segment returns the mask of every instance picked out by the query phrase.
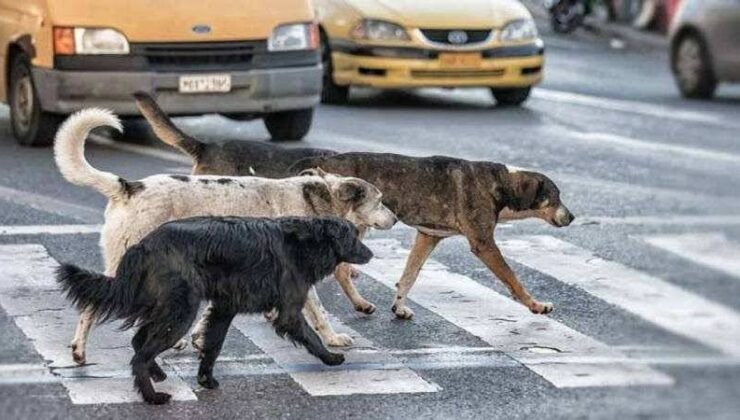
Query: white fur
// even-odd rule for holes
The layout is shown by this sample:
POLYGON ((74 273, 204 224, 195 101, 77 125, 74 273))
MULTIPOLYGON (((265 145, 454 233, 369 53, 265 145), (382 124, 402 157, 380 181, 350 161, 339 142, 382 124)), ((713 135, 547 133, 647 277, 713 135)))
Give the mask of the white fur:
MULTIPOLYGON (((189 176, 187 182, 176 179, 169 175, 155 175, 142 179, 143 188, 129 197, 121 179, 116 175, 93 168, 84 158, 84 142, 91 129, 105 125, 121 130, 120 120, 110 112, 98 109, 87 109, 74 114, 60 128, 55 141, 55 158, 62 175, 69 181, 77 185, 92 187, 109 198, 105 213, 105 222, 101 234, 101 246, 107 276, 113 276, 125 251, 163 223, 172 220, 196 216, 224 215, 260 217, 295 216, 315 216, 315 209, 305 201, 303 186, 310 183, 323 183, 332 195, 332 213, 361 226, 371 225, 389 228, 396 221, 393 213, 380 203, 380 191, 363 180, 326 174, 322 176, 304 176, 281 179, 267 179, 255 177, 189 176), (368 189, 367 202, 353 208, 339 203, 335 194, 345 182, 364 183, 368 189)), ((351 339, 335 333, 326 319, 317 295, 311 293, 305 309, 326 344, 351 344, 351 339)), ((80 319, 72 344, 74 360, 84 363, 86 342, 94 317, 86 311, 80 319)), ((196 327, 196 333, 203 328, 196 327)))

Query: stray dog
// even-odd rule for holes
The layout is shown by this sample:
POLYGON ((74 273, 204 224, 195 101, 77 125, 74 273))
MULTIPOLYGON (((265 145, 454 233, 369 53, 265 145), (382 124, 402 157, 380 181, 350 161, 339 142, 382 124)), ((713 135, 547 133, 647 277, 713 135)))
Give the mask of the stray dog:
POLYGON ((301 345, 327 365, 338 365, 344 362, 344 356, 327 350, 302 314, 309 289, 334 271, 340 262, 363 264, 371 260, 372 252, 358 240, 358 231, 350 222, 336 218, 279 218, 275 220, 228 217, 199 217, 165 223, 126 251, 114 279, 72 265, 63 265, 58 269, 57 280, 78 308, 92 311, 100 320, 125 319, 123 329, 140 326, 131 343, 135 352, 131 362, 135 387, 148 404, 164 404, 172 397, 168 394, 154 391, 151 380, 162 381, 167 377, 154 358, 172 346, 188 331, 195 318, 201 301, 208 300, 212 302, 197 379, 200 385, 211 390, 220 386, 213 376, 213 367, 233 318, 238 313, 254 313, 278 309, 273 325, 277 334, 301 345))
MULTIPOLYGON (((105 222, 101 234, 101 246, 104 259, 106 276, 115 277, 117 267, 126 249, 137 243, 147 234, 167 221, 196 216, 240 216, 263 217, 294 216, 339 216, 361 227, 391 228, 397 220, 392 212, 382 204, 380 190, 363 180, 326 174, 322 176, 302 176, 277 180, 254 177, 155 175, 136 181, 128 181, 116 175, 93 168, 84 158, 84 142, 91 129, 102 125, 120 129, 118 117, 107 111, 96 109, 88 109, 79 112, 69 118, 58 131, 55 143, 55 158, 62 175, 73 184, 92 187, 109 198, 105 213, 105 222)), ((306 314, 324 341, 330 346, 346 346, 353 342, 348 335, 335 333, 326 319, 316 293, 313 289, 309 294, 306 314)), ((91 312, 84 312, 81 318, 71 345, 74 359, 77 363, 85 363, 85 347, 93 319, 91 312)), ((199 346, 201 327, 195 329, 194 345, 199 346)), ((183 341, 178 347, 186 345, 183 341)))
MULTIPOLYGON (((394 154, 376 153, 325 153, 303 157, 278 176, 290 176, 308 168, 318 167, 330 173, 361 178, 378 187, 383 192, 383 203, 394 212, 402 222, 417 229, 417 236, 398 286, 392 309, 398 318, 410 319, 414 314, 406 304, 406 297, 427 258, 442 239, 456 235, 464 235, 468 240, 471 250, 508 288, 514 297, 534 313, 545 314, 554 310, 550 302, 540 302, 532 297, 507 264, 494 240, 494 230, 497 222, 527 218, 539 218, 556 227, 568 226, 575 217, 561 201, 559 190, 553 181, 541 173, 514 169, 502 164, 484 161, 472 161, 441 156, 417 158, 394 154)), ((263 155, 267 148, 281 148, 264 144, 258 148, 252 148, 251 143, 231 142, 214 146, 194 139, 181 132, 157 106, 151 98, 145 101, 138 99, 137 104, 154 129, 155 133, 167 143, 176 145, 191 144, 187 147, 178 146, 194 159, 194 172, 229 175, 250 175, 242 169, 248 165, 269 162, 263 155)), ((350 278, 346 277, 337 278, 345 290, 352 289, 350 278)), ((276 168, 282 171, 286 165, 282 163, 276 168)), ((275 171, 265 170, 272 177, 275 171)))

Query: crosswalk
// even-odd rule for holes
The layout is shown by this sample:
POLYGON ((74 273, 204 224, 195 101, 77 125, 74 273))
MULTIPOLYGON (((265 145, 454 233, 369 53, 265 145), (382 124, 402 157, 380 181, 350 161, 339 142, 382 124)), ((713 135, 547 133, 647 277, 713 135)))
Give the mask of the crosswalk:
MULTIPOLYGON (((443 392, 442 387, 424 376, 425 369, 444 368, 522 366, 540 376, 545 384, 557 388, 651 386, 671 386, 675 379, 660 369, 661 360, 633 357, 622 347, 599 340, 549 316, 534 315, 509 297, 431 258, 421 273, 408 299, 485 343, 487 347, 461 348, 397 349, 383 348, 332 316, 335 330, 353 336, 355 344, 345 352, 348 362, 338 367, 325 367, 304 351, 277 337, 261 316, 238 317, 232 326, 256 347, 259 353, 222 357, 216 370, 233 375, 261 375, 286 374, 310 396, 443 392)), ((53 272, 58 263, 42 244, 0 244, 0 305, 46 362, 36 365, 0 365, 0 383, 31 382, 61 382, 73 404, 130 403, 141 401, 132 388, 129 370, 131 332, 119 332, 114 322, 96 328, 88 350, 94 364, 78 367, 72 363, 67 345, 78 314, 64 299, 54 282, 53 272)), ((506 257, 569 287, 575 287, 607 305, 637 317, 661 329, 706 347, 709 355, 693 359, 679 356, 664 363, 740 363, 740 314, 732 308, 685 290, 667 281, 615 261, 599 257, 591 251, 564 240, 544 235, 519 235, 498 242, 506 257)), ((732 277, 740 277, 736 263, 740 258, 740 245, 718 233, 634 236, 634 241, 732 277)), ((376 257, 360 269, 367 278, 391 292, 403 270, 408 251, 397 239, 376 236, 366 241, 376 257)), ((157 386, 182 402, 199 398, 194 378, 198 362, 190 353, 164 356, 161 363, 170 377, 157 386)), ((66 234, 93 234, 98 228, 92 225, 62 225, 55 227, 36 226, 8 228, 3 235, 66 234)))

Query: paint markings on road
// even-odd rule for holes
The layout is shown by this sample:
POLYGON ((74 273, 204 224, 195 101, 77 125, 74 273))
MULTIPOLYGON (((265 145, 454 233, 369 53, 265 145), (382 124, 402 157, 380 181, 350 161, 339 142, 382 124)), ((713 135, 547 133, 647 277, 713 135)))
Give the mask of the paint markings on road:
MULTIPOLYGON (((643 364, 615 362, 610 364, 594 363, 592 359, 604 358, 613 360, 626 359, 623 354, 546 316, 534 315, 521 305, 465 276, 452 272, 445 265, 430 259, 419 275, 418 286, 411 291, 409 298, 415 302, 461 328, 480 338, 498 350, 503 352, 535 372, 558 388, 642 385, 669 385, 674 382, 672 378, 643 364)), ((368 264, 357 268, 394 291, 395 284, 402 274, 408 253, 396 239, 372 239, 364 242, 373 250, 376 257, 368 264)))
POLYGON ((729 240, 723 233, 713 232, 709 233, 694 233, 670 235, 643 236, 642 239, 649 244, 677 255, 685 259, 728 274, 735 277, 740 278, 740 244, 729 240))
POLYGON ((47 196, 4 186, 0 186, 0 200, 8 201, 12 203, 27 206, 45 212, 85 222, 99 222, 103 221, 103 211, 87 206, 70 203, 47 196))
POLYGON ((740 357, 740 314, 727 307, 686 291, 665 281, 615 262, 602 259, 587 250, 550 236, 526 236, 499 242, 500 246, 506 256, 526 266, 550 276, 561 282, 577 287, 607 302, 623 309, 678 335, 686 337, 734 357, 740 357))
POLYGON ((102 227, 102 225, 90 224, 80 224, 78 225, 12 225, 0 226, 0 236, 40 235, 58 235, 81 234, 98 234, 102 227))
POLYGON ((298 348, 288 341, 278 337, 270 324, 266 322, 262 316, 239 316, 233 322, 234 326, 289 373, 292 379, 312 396, 367 394, 424 393, 440 391, 440 387, 423 379, 385 350, 379 350, 374 352, 356 351, 356 349, 376 349, 374 344, 337 320, 331 319, 332 326, 339 333, 349 334, 354 340, 354 346, 344 352, 346 359, 345 364, 335 367, 321 366, 317 368, 316 359, 303 348, 298 348))
POLYGON ((731 128, 737 128, 738 126, 727 122, 720 116, 704 112, 684 110, 661 105, 635 101, 602 97, 570 92, 539 88, 533 91, 532 96, 540 100, 592 107, 612 111, 643 115, 657 118, 716 125, 731 128))
MULTIPOLYGON (((134 390, 131 377, 105 377, 101 372, 112 370, 130 371, 128 363, 133 354, 130 345, 131 332, 120 332, 114 324, 103 325, 95 329, 88 344, 88 360, 96 365, 74 367, 68 345, 79 315, 64 298, 55 281, 54 271, 58 264, 47 252, 43 246, 35 244, 0 245, 0 303, 8 315, 32 342, 36 350, 48 363, 48 367, 54 372, 65 372, 61 380, 74 404, 86 404, 138 402, 142 399, 134 390)), ((185 382, 175 375, 171 375, 166 381, 158 385, 158 390, 172 393, 175 400, 195 400, 196 396, 185 382)))

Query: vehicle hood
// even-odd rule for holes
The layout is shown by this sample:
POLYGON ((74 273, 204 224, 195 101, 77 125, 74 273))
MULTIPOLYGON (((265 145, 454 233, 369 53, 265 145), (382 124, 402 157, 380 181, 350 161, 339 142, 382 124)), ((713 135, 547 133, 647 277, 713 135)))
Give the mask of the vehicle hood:
POLYGON ((48 19, 53 25, 62 26, 112 27, 122 32, 131 41, 148 42, 199 41, 213 41, 255 39, 265 39, 270 35, 274 27, 282 23, 311 21, 315 18, 309 0, 272 0, 265 2, 250 0, 128 0, 124 2, 117 0, 48 0, 48 19), (202 34, 195 33, 192 28, 196 25, 208 25, 211 29, 210 33, 202 34))
POLYGON ((532 18, 529 12, 518 0, 344 0, 366 18, 374 18, 392 21, 409 27, 449 29, 476 28, 480 29, 503 26, 507 22, 517 19, 532 18))

